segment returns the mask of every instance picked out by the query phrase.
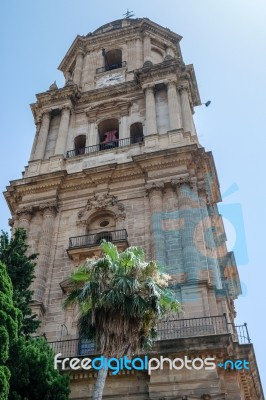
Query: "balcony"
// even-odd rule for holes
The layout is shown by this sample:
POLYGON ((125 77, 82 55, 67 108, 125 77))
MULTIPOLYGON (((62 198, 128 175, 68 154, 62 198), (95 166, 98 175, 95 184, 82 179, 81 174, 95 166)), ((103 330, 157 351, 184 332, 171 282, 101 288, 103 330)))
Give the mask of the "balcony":
POLYGON ((120 139, 117 139, 107 143, 100 143, 96 145, 86 147, 73 150, 67 151, 66 156, 66 158, 70 158, 83 155, 89 155, 96 152, 108 150, 116 148, 123 147, 135 144, 142 144, 144 140, 143 136, 139 136, 141 137, 136 137, 120 139))
POLYGON ((126 67, 126 61, 121 61, 123 62, 119 62, 107 65, 103 67, 97 68, 96 70, 96 74, 102 73, 107 71, 111 71, 112 70, 121 68, 126 67))
POLYGON ((100 244, 103 239, 109 242, 115 243, 119 251, 125 250, 128 246, 128 237, 126 229, 121 229, 123 230, 108 231, 79 236, 69 238, 69 246, 67 250, 68 255, 72 259, 77 259, 95 256, 101 254, 100 244))
MULTIPOLYGON (((228 334, 232 335, 233 342, 237 342, 241 345, 251 343, 247 328, 247 324, 235 326, 226 322, 226 318, 223 314, 222 316, 217 316, 197 318, 163 321, 158 324, 158 336, 156 342, 159 342, 165 340, 176 340, 186 338, 193 338, 228 334)), ((55 354, 60 353, 62 354, 62 358, 67 357, 72 357, 96 354, 95 348, 93 342, 79 339, 71 339, 62 341, 52 342, 49 343, 55 354)))

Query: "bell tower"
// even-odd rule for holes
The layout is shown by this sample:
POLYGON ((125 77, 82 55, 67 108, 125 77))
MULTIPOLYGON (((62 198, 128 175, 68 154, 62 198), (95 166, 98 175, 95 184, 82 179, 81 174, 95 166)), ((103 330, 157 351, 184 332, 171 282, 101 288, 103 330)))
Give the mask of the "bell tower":
MULTIPOLYGON (((44 333, 56 353, 61 352, 65 358, 95 354, 94 348, 78 339, 77 316, 75 309, 62 310, 62 303, 67 290, 67 276, 86 259, 100 254, 99 244, 103 238, 114 243, 122 250, 130 246, 143 246, 147 259, 155 259, 171 277, 171 286, 182 305, 183 312, 160 323, 153 356, 201 358, 214 357, 218 366, 213 370, 158 370, 150 375, 140 370, 108 377, 104 398, 162 399, 264 400, 254 352, 246 326, 237 327, 234 323, 235 314, 234 301, 241 292, 238 272, 233 253, 227 251, 223 221, 216 204, 221 200, 218 179, 212 154, 200 145, 193 119, 194 110, 201 102, 193 66, 184 64, 179 44, 181 36, 145 18, 127 18, 111 22, 84 36, 77 36, 59 66, 65 78, 65 86, 59 89, 54 82, 46 92, 36 94, 36 101, 31 107, 36 127, 36 133, 29 161, 22 178, 11 182, 5 194, 12 216, 13 230, 20 226, 26 229, 31 250, 39 254, 34 283, 34 309, 41 320, 40 334, 44 333), (222 368, 229 359, 234 361, 245 358, 251 369, 222 368)), ((72 371, 72 399, 88 399, 95 380, 95 373, 72 371)))

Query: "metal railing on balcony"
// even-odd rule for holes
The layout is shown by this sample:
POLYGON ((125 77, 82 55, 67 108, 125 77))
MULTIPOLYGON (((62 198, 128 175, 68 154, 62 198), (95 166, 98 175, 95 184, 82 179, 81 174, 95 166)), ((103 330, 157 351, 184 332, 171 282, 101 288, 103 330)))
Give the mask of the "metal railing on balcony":
MULTIPOLYGON (((234 326, 233 324, 227 323, 225 315, 217 316, 197 318, 173 320, 160 322, 158 326, 158 335, 156 341, 177 339, 208 336, 212 335, 231 334, 234 341, 239 343, 241 345, 250 343, 250 338, 247 329, 247 324, 234 326)), ((50 345, 55 353, 61 353, 63 357, 69 357, 82 356, 92 354, 96 354, 94 343, 91 341, 76 339, 67 340, 54 342, 50 342, 50 345)))
POLYGON ((100 143, 96 145, 86 147, 67 151, 66 156, 67 158, 76 157, 74 156, 88 155, 95 152, 108 150, 131 145, 136 144, 142 144, 145 137, 141 136, 139 137, 133 137, 129 138, 119 139, 106 143, 100 143))
POLYGON ((214 335, 228 333, 228 327, 226 318, 223 314, 222 316, 216 316, 196 318, 187 319, 167 320, 163 321, 158 324, 158 340, 165 340, 181 338, 214 335))
POLYGON ((233 339, 234 341, 239 343, 240 344, 247 344, 251 343, 251 341, 248 330, 247 325, 247 323, 242 324, 244 325, 238 325, 228 324, 231 325, 232 335, 233 333, 233 339))
POLYGON ((126 66, 126 61, 122 61, 122 62, 115 63, 107 65, 103 67, 97 68, 96 70, 96 74, 102 73, 103 72, 110 71, 116 69, 118 69, 126 66))
POLYGON ((69 238, 69 249, 87 247, 100 245, 101 241, 104 239, 107 241, 114 243, 125 241, 127 241, 128 237, 126 229, 121 229, 123 230, 108 231, 102 232, 80 236, 72 237, 69 238))

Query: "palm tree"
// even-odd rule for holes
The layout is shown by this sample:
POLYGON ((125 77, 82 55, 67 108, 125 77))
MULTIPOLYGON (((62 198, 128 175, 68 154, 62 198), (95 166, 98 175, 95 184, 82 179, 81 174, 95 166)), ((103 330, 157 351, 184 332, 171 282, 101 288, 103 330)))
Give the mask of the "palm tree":
MULTIPOLYGON (((169 276, 160 272, 154 261, 145 262, 143 249, 139 247, 129 247, 123 252, 119 253, 116 246, 109 242, 103 241, 101 245, 103 257, 89 259, 70 276, 70 284, 71 290, 66 299, 64 305, 66 307, 71 304, 78 304, 80 312, 79 321, 80 338, 95 340, 97 351, 106 357, 115 357, 119 358, 125 355, 131 356, 139 353, 144 349, 150 348, 156 336, 156 326, 159 320, 164 316, 167 311, 180 311, 180 305, 174 298, 171 292, 167 288, 169 276)), ((93 400, 101 400, 108 370, 103 369, 99 371, 93 394, 93 400)))

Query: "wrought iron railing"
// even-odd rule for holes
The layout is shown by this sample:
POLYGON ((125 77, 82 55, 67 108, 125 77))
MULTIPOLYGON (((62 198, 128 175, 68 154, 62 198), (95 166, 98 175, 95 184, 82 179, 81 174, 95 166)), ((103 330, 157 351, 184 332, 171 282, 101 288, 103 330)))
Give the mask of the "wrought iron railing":
POLYGON ((110 242, 115 243, 123 241, 127 241, 128 237, 126 229, 121 229, 123 230, 108 231, 85 235, 81 236, 71 237, 69 239, 69 249, 87 247, 100 245, 101 241, 104 239, 110 242))
POLYGON ((223 314, 222 316, 216 316, 195 318, 187 319, 167 320, 163 321, 158 324, 158 340, 165 340, 200 336, 204 336, 221 334, 228 333, 228 328, 226 318, 223 314))
POLYGON ((242 324, 244 325, 237 325, 229 324, 231 325, 231 329, 233 336, 233 338, 235 342, 239 342, 241 344, 247 344, 251 343, 251 341, 248 330, 247 325, 247 323, 242 324))
POLYGON ((109 71, 116 69, 121 68, 126 66, 126 61, 122 61, 122 62, 115 63, 107 65, 103 67, 101 67, 96 69, 96 74, 104 72, 109 71))
MULTIPOLYGON (((213 335, 232 334, 233 340, 241 345, 250 343, 250 339, 247 328, 247 324, 234 326, 226 321, 226 315, 216 316, 197 318, 162 321, 158 326, 158 336, 156 341, 168 340, 195 337, 200 337, 213 335)), ((91 341, 76 339, 69 339, 71 340, 58 341, 49 343, 55 353, 61 353, 63 358, 66 357, 72 357, 92 354, 96 354, 94 343, 91 341)))
POLYGON ((71 150, 66 152, 66 157, 69 158, 82 155, 86 155, 100 151, 108 150, 120 147, 123 147, 135 144, 139 144, 143 143, 143 136, 139 136, 141 137, 133 137, 129 138, 119 139, 106 143, 100 143, 96 145, 84 147, 83 148, 71 150))

